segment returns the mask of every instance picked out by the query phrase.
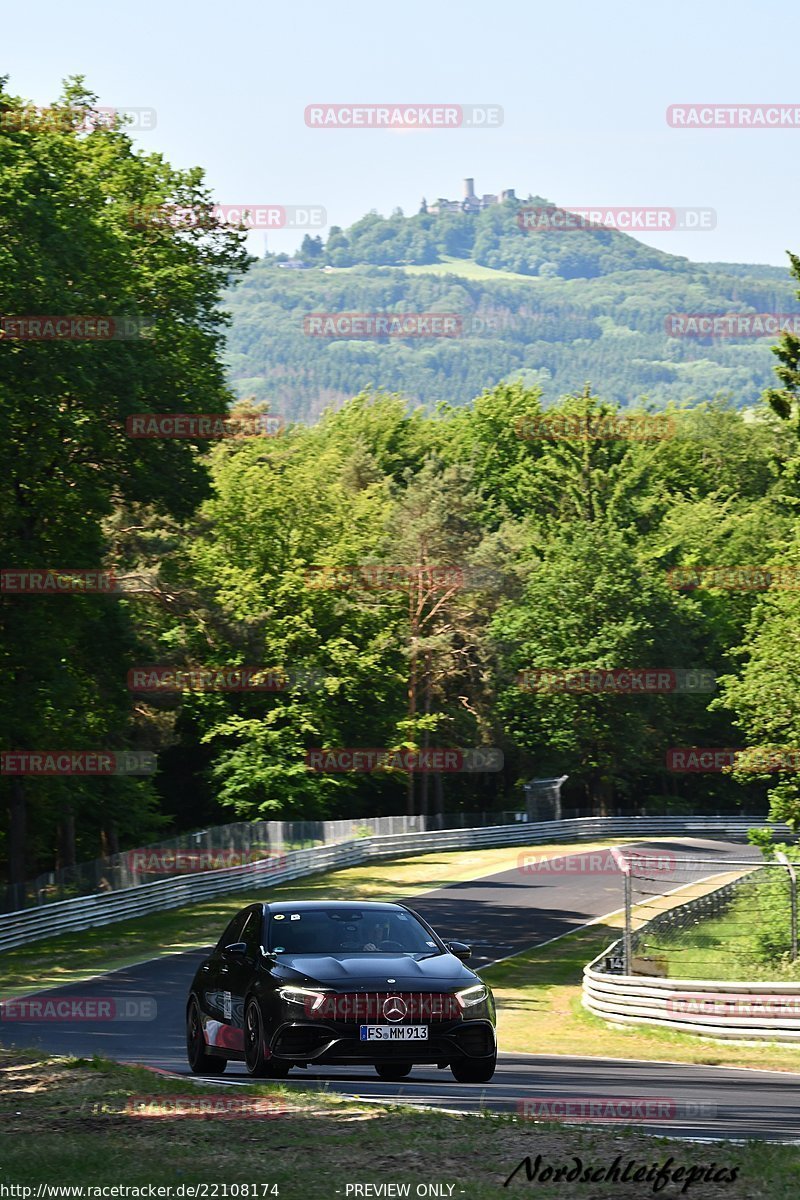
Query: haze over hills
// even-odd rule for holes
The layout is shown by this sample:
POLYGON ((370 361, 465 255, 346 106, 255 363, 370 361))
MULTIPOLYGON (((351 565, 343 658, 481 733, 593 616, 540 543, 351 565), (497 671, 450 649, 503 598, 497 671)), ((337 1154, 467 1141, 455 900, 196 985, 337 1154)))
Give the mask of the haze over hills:
POLYGON ((619 230, 594 224, 575 228, 531 227, 526 213, 564 214, 551 201, 530 195, 523 201, 511 191, 478 197, 468 179, 462 201, 438 200, 408 218, 398 209, 388 218, 370 212, 346 230, 331 226, 327 241, 307 236, 293 259, 267 254, 232 293, 227 304, 234 318, 228 341, 229 377, 237 395, 263 401, 290 419, 312 420, 325 408, 371 387, 398 392, 427 408, 443 400, 459 406, 503 378, 541 386, 547 403, 590 382, 598 394, 625 407, 645 398, 655 406, 728 395, 737 406, 750 406, 773 380, 772 338, 669 336, 671 314, 800 313, 800 306, 788 270, 767 265, 697 262, 656 249, 619 230), (397 314, 404 313, 456 313, 460 319, 456 336, 379 336, 342 331, 320 335, 309 314, 397 314))

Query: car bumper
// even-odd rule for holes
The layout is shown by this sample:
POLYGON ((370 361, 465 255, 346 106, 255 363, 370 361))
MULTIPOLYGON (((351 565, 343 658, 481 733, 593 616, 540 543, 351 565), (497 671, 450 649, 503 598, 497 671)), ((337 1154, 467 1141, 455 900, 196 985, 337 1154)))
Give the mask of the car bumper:
POLYGON ((496 1038, 494 1026, 486 1020, 447 1022, 442 1027, 430 1024, 428 1040, 422 1041, 371 1042, 360 1041, 358 1025, 338 1025, 316 1022, 287 1022, 277 1028, 270 1042, 271 1055, 283 1060, 296 1063, 343 1064, 376 1063, 398 1061, 417 1063, 440 1063, 445 1065, 455 1059, 480 1059, 496 1053, 496 1038))

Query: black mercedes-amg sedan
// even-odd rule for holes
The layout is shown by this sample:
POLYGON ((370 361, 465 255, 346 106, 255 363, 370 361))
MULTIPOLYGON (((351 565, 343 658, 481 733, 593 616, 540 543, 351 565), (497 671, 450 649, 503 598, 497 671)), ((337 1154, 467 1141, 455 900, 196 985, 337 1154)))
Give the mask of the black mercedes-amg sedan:
POLYGON ((187 1002, 187 1046, 189 1066, 194 1074, 222 1074, 228 1060, 243 1061, 252 1076, 285 1077, 292 1067, 339 1065, 373 1065, 381 1078, 395 1081, 408 1075, 415 1063, 449 1067, 458 1082, 488 1082, 496 1068, 495 1006, 491 991, 465 963, 471 948, 459 942, 443 942, 425 921, 402 903, 304 901, 252 904, 235 917, 195 975, 187 1002))

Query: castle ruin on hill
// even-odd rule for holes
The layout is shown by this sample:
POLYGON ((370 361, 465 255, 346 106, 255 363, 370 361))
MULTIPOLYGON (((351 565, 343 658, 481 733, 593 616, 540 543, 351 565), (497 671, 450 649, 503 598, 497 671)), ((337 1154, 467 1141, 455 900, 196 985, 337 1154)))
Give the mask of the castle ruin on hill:
POLYGON ((439 198, 429 206, 423 196, 420 212, 436 215, 451 212, 457 213, 461 212, 476 213, 492 206, 508 200, 516 200, 515 189, 505 189, 498 194, 485 194, 478 196, 474 189, 474 179, 466 178, 463 182, 463 198, 459 200, 451 200, 444 198, 439 198))

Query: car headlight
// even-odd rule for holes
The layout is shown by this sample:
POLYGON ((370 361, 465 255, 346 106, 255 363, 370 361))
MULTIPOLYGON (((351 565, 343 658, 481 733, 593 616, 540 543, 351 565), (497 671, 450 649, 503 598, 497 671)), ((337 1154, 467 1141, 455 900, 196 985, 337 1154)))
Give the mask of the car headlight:
POLYGON ((308 1012, 315 1012, 324 1002, 326 993, 321 991, 299 987, 287 986, 279 989, 279 995, 284 1001, 301 1006, 308 1012))
POLYGON ((456 993, 456 998, 460 1006, 464 1009, 480 1003, 488 997, 488 989, 485 984, 480 983, 456 993))

